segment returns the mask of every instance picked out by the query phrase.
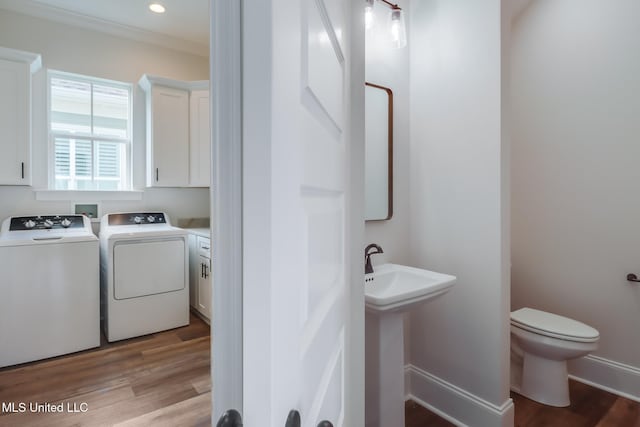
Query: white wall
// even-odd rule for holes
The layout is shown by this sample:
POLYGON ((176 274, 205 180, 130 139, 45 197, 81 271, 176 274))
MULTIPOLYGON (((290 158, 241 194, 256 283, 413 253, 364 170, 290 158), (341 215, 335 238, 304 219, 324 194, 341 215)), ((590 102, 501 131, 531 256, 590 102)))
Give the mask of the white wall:
MULTIPOLYGON (((409 56, 410 52, 409 48, 397 49, 391 46, 388 27, 390 9, 377 1, 374 8, 374 26, 365 33, 365 78, 367 82, 389 87, 393 92, 393 217, 389 220, 365 222, 365 244, 376 243, 383 247, 384 253, 371 257, 374 266, 386 263, 409 264, 409 134, 409 56)), ((377 360, 373 359, 373 352, 366 351, 367 367, 365 380, 367 420, 376 420, 378 402, 374 402, 378 380, 376 373, 377 360)), ((367 331, 366 350, 377 348, 378 342, 374 331, 367 331)), ((397 3, 404 10, 408 37, 409 29, 410 1, 404 0, 397 3)), ((409 340, 408 331, 410 327, 409 322, 405 321, 405 360, 408 361, 409 340)))
POLYGON ((432 0, 412 2, 410 56, 411 129, 410 136, 410 200, 411 261, 413 265, 457 276, 457 283, 449 293, 412 313, 410 339, 411 393, 421 400, 469 425, 511 425, 513 414, 509 393, 509 278, 507 273, 509 264, 508 195, 508 161, 508 139, 503 133, 502 73, 504 49, 503 37, 508 36, 508 16, 502 17, 501 0, 476 1, 472 0, 432 0))
MULTIPOLYGON (((375 26, 366 33, 365 67, 366 81, 391 88, 394 96, 393 169, 393 216, 391 220, 383 221, 367 221, 365 227, 365 243, 378 243, 383 247, 384 254, 372 256, 373 265, 389 262, 407 264, 409 257, 409 170, 408 166, 409 162, 409 49, 394 49, 388 41, 388 23, 389 9, 378 1, 374 9, 375 26)), ((411 13, 408 0, 398 2, 408 17, 411 13)), ((407 18, 407 28, 409 23, 407 18)))
MULTIPOLYGON (((43 69, 34 76, 33 91, 33 187, 0 186, 0 221, 8 216, 41 213, 65 213, 71 211, 71 201, 44 202, 35 200, 34 189, 45 189, 47 185, 46 73, 47 68, 133 83, 136 88, 134 95, 133 157, 134 167, 134 187, 142 189, 144 185, 145 141, 143 92, 136 86, 140 76, 145 73, 185 80, 208 80, 208 58, 198 56, 96 32, 60 24, 0 9, 0 46, 42 54, 43 69)), ((209 216, 209 189, 146 189, 142 201, 132 202, 105 201, 102 205, 102 213, 131 210, 158 209, 167 211, 174 222, 177 218, 209 216)))
POLYGON ((627 392, 640 399, 640 286, 625 281, 626 273, 640 273, 640 119, 640 3, 636 0, 603 1, 537 0, 517 20, 514 27, 512 53, 512 85, 514 124, 512 167, 513 264, 512 275, 512 309, 528 306, 575 318, 597 328, 602 336, 596 356, 627 365, 619 379, 612 371, 598 379, 599 361, 592 359, 590 365, 580 367, 579 376, 622 391, 635 374, 635 391, 629 386, 627 392))

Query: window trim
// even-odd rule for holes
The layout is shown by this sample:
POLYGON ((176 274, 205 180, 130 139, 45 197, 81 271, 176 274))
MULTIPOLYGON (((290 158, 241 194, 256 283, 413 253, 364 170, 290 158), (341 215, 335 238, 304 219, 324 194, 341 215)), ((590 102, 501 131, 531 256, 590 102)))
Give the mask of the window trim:
POLYGON ((48 150, 47 155, 48 172, 47 177, 47 191, 59 191, 67 193, 82 192, 104 192, 109 193, 130 192, 134 191, 133 184, 133 127, 134 113, 133 109, 135 92, 134 85, 130 83, 51 69, 47 69, 46 78, 46 121, 47 143, 48 150), (92 85, 91 98, 91 127, 93 131, 93 84, 102 84, 127 90, 129 94, 129 114, 127 126, 127 132, 128 138, 96 135, 92 133, 72 133, 61 131, 52 131, 51 126, 51 83, 53 78, 61 78, 86 83, 92 85), (125 170, 124 188, 120 190, 83 190, 67 189, 61 190, 55 188, 55 138, 64 137, 72 139, 82 139, 91 141, 92 151, 93 153, 96 142, 114 142, 123 143, 125 147, 125 170))

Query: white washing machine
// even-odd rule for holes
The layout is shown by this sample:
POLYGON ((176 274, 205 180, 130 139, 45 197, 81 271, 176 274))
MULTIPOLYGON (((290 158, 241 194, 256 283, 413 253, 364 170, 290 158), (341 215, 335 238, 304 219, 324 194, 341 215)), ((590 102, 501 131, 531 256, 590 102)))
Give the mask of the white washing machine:
POLYGON ((164 213, 152 212, 143 213, 126 213, 106 214, 101 221, 100 237, 102 325, 108 342, 135 337, 183 326, 189 325, 188 238, 185 230, 171 226, 168 216, 164 213))
POLYGON ((100 345, 99 253, 98 238, 93 234, 90 219, 81 215, 49 215, 37 216, 11 217, 2 222, 0 234, 0 368, 89 349, 100 345))

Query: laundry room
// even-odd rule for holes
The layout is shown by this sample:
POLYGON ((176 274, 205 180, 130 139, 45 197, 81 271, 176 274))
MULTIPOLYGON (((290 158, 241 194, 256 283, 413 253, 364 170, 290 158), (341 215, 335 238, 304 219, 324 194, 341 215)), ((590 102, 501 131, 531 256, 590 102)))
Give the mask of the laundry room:
POLYGON ((138 425, 179 412, 184 426, 209 422, 211 406, 210 329, 212 289, 210 108, 209 103, 209 0, 165 1, 159 6, 146 1, 81 2, 69 0, 0 0, 0 188, 0 283, 5 294, 0 303, 0 425, 63 425, 82 411, 83 425, 118 424, 138 425))

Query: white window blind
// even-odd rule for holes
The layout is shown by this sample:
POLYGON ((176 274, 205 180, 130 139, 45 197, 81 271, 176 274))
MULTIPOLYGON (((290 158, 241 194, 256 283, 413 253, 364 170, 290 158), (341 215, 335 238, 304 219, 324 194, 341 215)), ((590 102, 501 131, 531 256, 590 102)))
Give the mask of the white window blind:
POLYGON ((131 114, 131 85, 124 83, 53 71, 49 71, 49 132, 52 150, 52 174, 50 188, 58 190, 130 190, 131 114))

